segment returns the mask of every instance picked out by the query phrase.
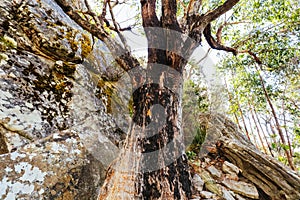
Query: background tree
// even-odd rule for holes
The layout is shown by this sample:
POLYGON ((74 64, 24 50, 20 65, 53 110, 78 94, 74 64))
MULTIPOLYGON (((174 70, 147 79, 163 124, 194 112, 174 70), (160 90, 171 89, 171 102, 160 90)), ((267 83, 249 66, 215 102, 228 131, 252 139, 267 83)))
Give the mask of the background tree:
MULTIPOLYGON (((299 159, 294 154, 294 150, 299 151, 298 141, 298 137, 295 131, 299 126, 299 114, 297 110, 299 99, 299 78, 300 74, 299 69, 299 23, 300 19, 299 12, 299 2, 291 0, 283 2, 274 0, 276 1, 252 1, 242 2, 232 10, 231 15, 216 23, 217 29, 223 31, 222 37, 227 41, 231 41, 231 46, 235 47, 238 51, 248 53, 235 56, 226 56, 221 65, 222 70, 227 76, 230 94, 236 99, 239 99, 239 106, 236 101, 231 101, 230 109, 232 113, 236 113, 234 108, 240 106, 244 112, 239 115, 238 120, 242 120, 244 116, 253 111, 256 120, 252 118, 250 123, 258 122, 255 134, 261 137, 260 147, 268 146, 268 150, 264 151, 274 156, 285 163, 291 166, 292 169, 296 169, 293 159, 299 159), (266 123, 262 124, 264 120, 266 123)), ((242 125, 246 130, 246 125, 242 125)))

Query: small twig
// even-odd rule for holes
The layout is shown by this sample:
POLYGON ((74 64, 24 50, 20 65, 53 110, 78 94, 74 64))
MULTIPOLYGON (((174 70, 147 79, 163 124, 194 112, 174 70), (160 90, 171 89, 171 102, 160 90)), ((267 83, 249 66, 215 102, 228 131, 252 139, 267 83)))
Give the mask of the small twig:
MULTIPOLYGON (((116 31, 121 40, 123 44, 125 49, 129 51, 129 47, 125 38, 122 33, 120 33, 121 30, 116 21, 115 18, 114 14, 112 9, 114 8, 111 6, 111 4, 110 0, 108 0, 108 4, 110 13, 114 27, 115 30, 113 31, 116 31)), ((131 27, 129 27, 125 30, 131 30, 131 27)), ((122 29, 123 31, 126 29, 122 29)))
POLYGON ((95 22, 97 26, 100 26, 101 24, 101 22, 97 16, 92 10, 87 0, 84 0, 86 6, 88 10, 89 15, 91 15, 95 22))
POLYGON ((221 39, 222 35, 222 31, 225 26, 234 25, 244 23, 249 23, 251 22, 241 21, 239 22, 225 22, 221 25, 219 27, 216 34, 217 40, 218 43, 222 43, 221 39))
POLYGON ((209 48, 203 58, 200 59, 196 64, 198 65, 203 61, 206 59, 209 54, 209 53, 211 50, 211 48, 209 48))
POLYGON ((108 1, 106 0, 104 0, 103 3, 103 5, 101 17, 104 17, 104 19, 106 15, 107 5, 108 1))
POLYGON ((29 137, 29 134, 22 130, 20 130, 14 129, 7 124, 8 123, 10 119, 8 118, 4 118, 6 119, 0 119, 0 126, 4 128, 5 130, 16 133, 21 136, 31 141, 33 141, 33 139, 30 135, 29 137))
MULTIPOLYGON (((234 48, 235 46, 236 48, 242 45, 247 41, 253 36, 252 33, 254 32, 250 32, 250 33, 246 35, 244 40, 238 41, 234 44, 234 48)), ((262 32, 266 32, 271 30, 272 29, 277 28, 275 27, 280 27, 281 25, 285 25, 286 22, 281 22, 273 26, 263 27, 264 30, 259 31, 262 32)))

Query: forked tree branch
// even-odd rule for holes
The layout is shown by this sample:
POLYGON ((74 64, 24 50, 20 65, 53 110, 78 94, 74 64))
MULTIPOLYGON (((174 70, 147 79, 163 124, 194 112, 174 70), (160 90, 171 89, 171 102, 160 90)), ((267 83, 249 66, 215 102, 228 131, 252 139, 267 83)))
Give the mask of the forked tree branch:
POLYGON ((205 28, 203 32, 205 38, 208 43, 211 47, 212 48, 217 50, 221 50, 229 52, 231 52, 235 55, 239 54, 240 53, 246 53, 253 57, 253 58, 257 64, 262 64, 262 61, 257 57, 255 53, 249 50, 243 50, 239 51, 238 49, 226 46, 221 43, 221 32, 220 27, 217 33, 217 42, 211 34, 211 24, 209 23, 205 28))
POLYGON ((125 38, 121 32, 120 33, 120 28, 116 21, 114 14, 112 8, 113 10, 112 4, 111 6, 111 2, 112 1, 108 0, 109 9, 111 17, 115 30, 120 38, 123 44, 125 49, 127 50, 125 51, 130 51, 130 49, 125 38))
POLYGON ((223 50, 228 52, 232 52, 235 56, 237 54, 237 50, 233 48, 225 46, 217 42, 211 34, 211 24, 209 23, 205 28, 203 32, 205 38, 208 43, 211 47, 212 48, 218 50, 223 50))
POLYGON ((88 10, 89 15, 90 14, 97 25, 97 26, 101 25, 101 19, 97 17, 96 13, 92 11, 91 6, 89 4, 88 0, 84 0, 84 2, 88 10))
POLYGON ((110 51, 115 60, 123 70, 128 71, 133 68, 140 65, 137 59, 132 56, 131 53, 121 46, 116 40, 111 37, 111 35, 104 30, 103 26, 92 24, 88 21, 82 18, 69 4, 66 0, 55 0, 56 2, 69 17, 85 30, 87 31, 93 36, 97 38, 106 44, 107 47, 110 51))
MULTIPOLYGON (((199 42, 201 42, 201 35, 203 31, 208 24, 216 19, 228 11, 232 9, 233 6, 237 4, 240 0, 227 0, 226 2, 215 9, 207 12, 208 13, 203 14, 197 13, 190 15, 187 16, 187 20, 186 21, 188 30, 187 31, 192 38, 199 42)), ((194 3, 198 6, 200 6, 201 1, 198 2, 198 4, 191 0, 190 4, 192 7, 194 3)))

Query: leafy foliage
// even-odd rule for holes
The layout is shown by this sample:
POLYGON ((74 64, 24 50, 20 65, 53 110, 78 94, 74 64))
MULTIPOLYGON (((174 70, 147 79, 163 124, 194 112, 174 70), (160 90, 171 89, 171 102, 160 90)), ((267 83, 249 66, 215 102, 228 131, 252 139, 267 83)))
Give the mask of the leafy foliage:
MULTIPOLYGON (((299 136, 300 116, 299 111, 300 103, 300 83, 299 79, 300 75, 300 63, 299 59, 300 51, 300 5, 299 1, 295 0, 282 1, 278 0, 252 0, 248 1, 241 1, 232 11, 231 16, 222 18, 224 19, 215 23, 215 27, 224 26, 222 32, 222 39, 227 45, 235 47, 240 51, 251 50, 263 62, 259 66, 249 54, 241 54, 224 57, 219 65, 221 70, 226 77, 228 84, 228 91, 232 96, 230 107, 228 112, 232 115, 236 114, 240 120, 242 115, 247 116, 251 115, 250 111, 254 109, 258 116, 256 120, 260 122, 261 127, 256 128, 253 134, 257 135, 260 131, 266 134, 265 141, 258 146, 269 144, 272 152, 278 159, 286 163, 286 159, 283 154, 284 150, 290 151, 293 155, 299 167, 299 136), (285 134, 286 144, 279 140, 277 129, 274 122, 274 116, 270 109, 270 103, 274 106, 281 128, 285 134), (270 98, 269 102, 262 88, 265 87, 267 94, 270 98), (241 112, 238 111, 240 106, 241 112)), ((252 123, 253 127, 253 120, 249 120, 248 125, 252 123)))
POLYGON ((192 159, 193 157, 199 153, 201 145, 205 139, 205 130, 202 130, 198 123, 198 119, 199 113, 203 113, 208 111, 209 105, 209 100, 208 96, 207 89, 201 82, 197 81, 190 80, 186 80, 184 84, 183 103, 183 129, 185 138, 185 142, 187 146, 187 152, 188 157, 192 159))

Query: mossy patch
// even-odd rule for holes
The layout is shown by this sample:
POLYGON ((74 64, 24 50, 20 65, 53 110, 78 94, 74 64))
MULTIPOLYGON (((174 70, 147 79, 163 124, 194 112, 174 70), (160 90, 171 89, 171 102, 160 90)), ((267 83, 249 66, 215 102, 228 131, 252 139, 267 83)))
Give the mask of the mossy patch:
MULTIPOLYGON (((0 36, 0 52, 4 52, 10 49, 17 48, 17 42, 12 38, 6 35, 2 36, 0 36)), ((8 60, 4 58, 8 57, 4 54, 0 54, 0 61, 1 59, 8 60)))
POLYGON ((105 105, 106 107, 106 112, 111 113, 112 113, 112 96, 114 89, 114 85, 109 82, 105 81, 102 79, 101 78, 98 82, 97 86, 99 90, 100 91, 96 94, 97 98, 101 99, 105 105))
POLYGON ((81 54, 84 59, 86 57, 91 53, 92 49, 92 44, 88 35, 86 34, 82 34, 82 37, 80 41, 81 43, 81 54))
POLYGON ((9 58, 6 54, 2 53, 0 53, 0 60, 2 60, 7 61, 9 58))

